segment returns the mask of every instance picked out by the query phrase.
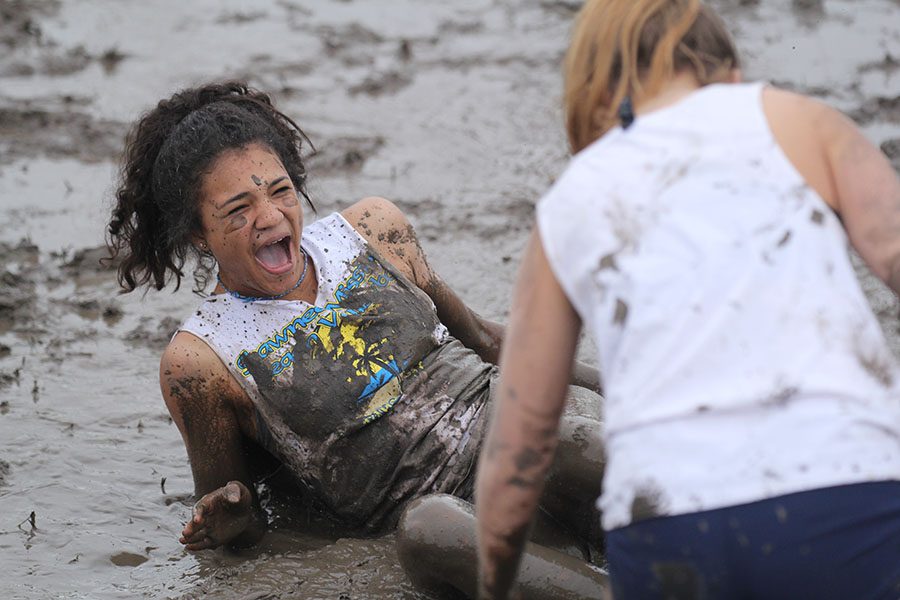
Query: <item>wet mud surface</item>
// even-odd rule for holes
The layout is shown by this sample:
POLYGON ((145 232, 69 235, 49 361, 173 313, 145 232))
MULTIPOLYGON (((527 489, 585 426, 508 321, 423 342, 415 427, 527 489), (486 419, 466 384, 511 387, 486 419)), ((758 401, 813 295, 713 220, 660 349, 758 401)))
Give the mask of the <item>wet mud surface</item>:
MULTIPOLYGON (((299 504, 273 502, 276 529, 251 551, 185 553, 176 539, 190 512, 191 476, 179 434, 168 417, 157 386, 159 353, 177 325, 198 302, 189 290, 118 296, 112 271, 98 263, 122 138, 131 119, 177 88, 211 78, 243 77, 273 94, 283 110, 302 126, 320 152, 309 161, 311 194, 323 216, 369 194, 390 197, 409 214, 436 269, 479 313, 504 321, 511 285, 531 223, 535 201, 564 167, 567 155, 560 114, 560 62, 577 0, 344 1, 288 0, 249 4, 233 1, 127 3, 106 1, 0 0, 0 565, 2 598, 419 598, 399 568, 392 536, 360 540, 311 526, 299 504)), ((895 0, 716 0, 737 37, 749 79, 766 78, 788 88, 818 96, 849 113, 900 169, 900 4, 895 0)), ((900 351, 897 300, 860 265, 859 274, 896 354, 900 351)), ((581 358, 593 359, 592 345, 584 343, 581 358)))

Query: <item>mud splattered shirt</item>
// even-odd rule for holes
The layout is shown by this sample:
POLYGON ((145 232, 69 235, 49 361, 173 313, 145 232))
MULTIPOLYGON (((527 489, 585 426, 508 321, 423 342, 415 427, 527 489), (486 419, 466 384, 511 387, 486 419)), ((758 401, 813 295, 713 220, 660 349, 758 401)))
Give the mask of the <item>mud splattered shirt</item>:
POLYGON ((770 131, 761 103, 762 84, 708 85, 671 106, 639 117, 627 131, 616 128, 578 154, 538 207, 538 228, 550 263, 565 292, 596 339, 605 388, 604 422, 607 460, 601 505, 604 526, 610 530, 640 519, 719 508, 805 490, 868 481, 900 479, 900 371, 857 280, 848 255, 848 240, 837 217, 787 160, 770 131))
POLYGON ((393 525, 404 502, 425 493, 442 492, 465 496, 471 494, 472 476, 484 426, 483 412, 495 369, 451 336, 438 319, 432 300, 376 253, 341 215, 336 213, 305 227, 301 242, 319 279, 316 303, 278 300, 243 302, 228 295, 211 296, 181 328, 205 341, 220 357, 254 402, 260 416, 261 442, 322 500, 329 510, 348 524, 374 530, 393 525))

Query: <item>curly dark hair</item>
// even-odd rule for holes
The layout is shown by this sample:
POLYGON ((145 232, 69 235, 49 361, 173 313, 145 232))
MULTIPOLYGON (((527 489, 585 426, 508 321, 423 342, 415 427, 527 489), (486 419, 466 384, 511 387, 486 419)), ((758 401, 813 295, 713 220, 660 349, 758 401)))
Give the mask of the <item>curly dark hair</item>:
POLYGON ((301 155, 303 143, 312 144, 296 123, 275 108, 269 96, 240 81, 207 84, 183 90, 164 100, 140 118, 127 136, 116 200, 107 229, 107 244, 111 259, 121 258, 116 275, 123 294, 148 284, 160 291, 172 277, 178 289, 184 276, 183 268, 188 257, 194 256, 197 262, 193 275, 195 292, 202 293, 211 277, 215 263, 212 255, 198 251, 191 242, 192 235, 200 232, 199 193, 203 176, 223 152, 257 143, 265 144, 279 157, 295 187, 311 208, 315 209, 305 189, 306 172, 301 155))

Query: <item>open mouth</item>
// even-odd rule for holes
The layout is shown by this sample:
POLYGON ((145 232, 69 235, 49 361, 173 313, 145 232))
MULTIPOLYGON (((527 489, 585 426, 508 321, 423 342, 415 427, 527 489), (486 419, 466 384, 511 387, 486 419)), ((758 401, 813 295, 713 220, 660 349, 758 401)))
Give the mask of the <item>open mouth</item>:
POLYGON ((293 265, 293 253, 291 243, 291 236, 289 235, 262 247, 257 250, 255 255, 258 263, 267 271, 273 274, 282 274, 290 270, 293 265))

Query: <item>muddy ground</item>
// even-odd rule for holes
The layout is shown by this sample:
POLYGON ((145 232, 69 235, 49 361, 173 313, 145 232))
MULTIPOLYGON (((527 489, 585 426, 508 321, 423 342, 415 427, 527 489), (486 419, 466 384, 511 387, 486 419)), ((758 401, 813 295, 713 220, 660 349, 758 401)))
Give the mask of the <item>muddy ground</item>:
MULTIPOLYGON (((322 215, 370 194, 391 198, 409 213, 435 266, 478 312, 503 321, 518 257, 530 228, 534 202, 565 166, 566 153, 560 115, 560 61, 577 0, 280 0, 269 2, 65 0, 0 0, 0 598, 417 598, 398 567, 391 536, 368 541, 306 531, 304 515, 275 505, 276 528, 259 547, 237 555, 221 551, 192 555, 183 551, 176 538, 190 511, 191 478, 179 434, 167 416, 157 385, 158 356, 172 330, 198 300, 188 290, 118 296, 113 275, 98 264, 122 138, 131 119, 179 87, 212 78, 241 77, 274 94, 281 107, 304 127, 320 151, 310 162, 310 189, 322 215)), ((764 79, 823 98, 849 113, 900 167, 900 3, 896 0, 718 0, 745 56, 747 79, 764 79)), ((861 268, 859 273, 895 351, 900 351, 896 299, 861 268)), ((581 357, 594 358, 590 343, 584 343, 581 357)))

